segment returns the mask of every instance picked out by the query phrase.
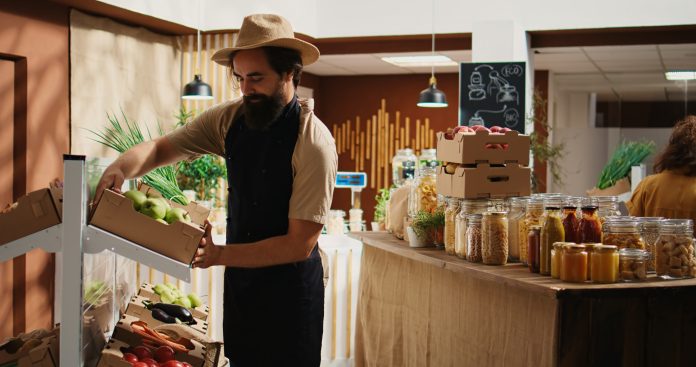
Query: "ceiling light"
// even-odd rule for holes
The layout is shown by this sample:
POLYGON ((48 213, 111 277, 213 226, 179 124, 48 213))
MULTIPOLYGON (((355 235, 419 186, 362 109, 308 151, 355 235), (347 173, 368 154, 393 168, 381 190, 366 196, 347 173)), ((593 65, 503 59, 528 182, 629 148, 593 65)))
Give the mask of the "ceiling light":
POLYGON ((665 78, 672 81, 677 80, 696 80, 696 71, 690 70, 674 70, 676 71, 671 71, 665 72, 665 78))
MULTIPOLYGON (((431 76, 429 80, 429 86, 420 92, 419 99, 417 103, 417 107, 440 108, 448 107, 448 105, 445 93, 437 88, 435 75, 434 74, 435 63, 431 62, 430 64, 431 68, 431 76)), ((431 28, 432 32, 431 45, 431 57, 436 58, 435 49, 435 15, 434 17, 435 9, 434 0, 431 0, 431 28)))
POLYGON ((197 62, 194 80, 185 85, 182 93, 181 98, 187 100, 213 100, 212 87, 203 81, 200 73, 201 59, 201 45, 200 22, 200 0, 198 6, 198 21, 199 25, 197 28, 197 62))
POLYGON ((448 57, 443 55, 414 55, 410 56, 384 57, 380 58, 384 61, 399 67, 420 67, 443 66, 454 66, 458 65, 457 63, 448 57))

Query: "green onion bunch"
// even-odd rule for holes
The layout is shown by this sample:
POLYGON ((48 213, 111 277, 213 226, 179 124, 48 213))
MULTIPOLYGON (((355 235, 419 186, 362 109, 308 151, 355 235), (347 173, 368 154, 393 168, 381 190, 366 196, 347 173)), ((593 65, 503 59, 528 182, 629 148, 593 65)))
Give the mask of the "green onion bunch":
POLYGON ((597 186, 598 189, 605 189, 614 185, 621 179, 629 175, 632 166, 639 165, 644 159, 655 151, 655 143, 652 141, 624 141, 614 152, 611 159, 601 172, 597 186))

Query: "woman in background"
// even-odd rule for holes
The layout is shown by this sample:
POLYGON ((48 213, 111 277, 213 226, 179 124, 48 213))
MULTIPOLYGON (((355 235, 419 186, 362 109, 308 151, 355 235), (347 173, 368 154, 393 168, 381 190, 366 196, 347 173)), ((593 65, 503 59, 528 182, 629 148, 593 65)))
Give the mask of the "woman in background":
POLYGON ((640 182, 627 204, 630 215, 648 217, 663 217, 671 219, 693 219, 696 223, 696 116, 690 115, 675 125, 666 148, 656 160, 654 167, 655 174, 647 177, 640 182))

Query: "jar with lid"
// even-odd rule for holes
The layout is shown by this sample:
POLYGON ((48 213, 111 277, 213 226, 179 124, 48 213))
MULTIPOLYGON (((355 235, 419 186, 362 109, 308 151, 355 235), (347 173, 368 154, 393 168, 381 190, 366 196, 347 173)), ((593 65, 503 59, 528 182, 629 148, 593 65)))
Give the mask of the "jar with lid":
POLYGON ((422 149, 418 157, 417 162, 417 169, 420 170, 424 167, 428 167, 435 168, 439 165, 436 155, 436 149, 422 149))
POLYGON ((535 273, 539 273, 540 269, 540 254, 541 226, 537 225, 532 225, 529 229, 527 237, 527 251, 528 253, 527 258, 527 262, 530 272, 535 273))
POLYGON ((341 235, 345 233, 345 211, 341 210, 330 210, 329 215, 329 219, 326 225, 326 233, 329 235, 341 235))
POLYGON ((576 239, 577 242, 582 243, 597 243, 601 242, 602 236, 602 227, 597 213, 598 207, 589 200, 582 204, 581 210, 582 216, 578 224, 576 239))
POLYGON ((547 200, 545 203, 545 208, 541 233, 540 250, 540 274, 545 275, 550 275, 551 267, 551 250, 554 242, 563 242, 565 237, 563 225, 561 219, 560 204, 553 200, 547 200))
POLYGON ((505 265, 507 262, 509 249, 508 248, 509 244, 508 239, 508 223, 507 212, 487 212, 482 214, 482 237, 481 241, 482 255, 482 263, 489 265, 505 265))
POLYGON ((603 245, 600 243, 580 243, 585 246, 588 256, 588 265, 587 276, 588 276, 587 280, 591 280, 590 279, 592 268, 592 264, 591 260, 595 247, 599 245, 603 245))
POLYGON ((462 199, 460 202, 460 211, 456 219, 457 232, 455 240, 455 254, 461 258, 466 258, 467 254, 467 234, 466 232, 468 227, 467 220, 468 215, 473 214, 481 214, 487 211, 489 207, 489 199, 462 199))
POLYGON ((614 283, 618 281, 619 265, 619 255, 617 246, 595 244, 590 259, 591 266, 589 266, 590 276, 591 281, 595 283, 614 283))
MULTIPOLYGON (((541 226, 541 218, 543 214, 544 208, 543 203, 543 199, 537 197, 533 197, 526 201, 525 215, 524 220, 520 220, 520 249, 526 248, 528 245, 526 241, 528 229, 533 225, 537 225, 541 226)), ((525 263, 524 259, 520 258, 524 265, 525 263)))
POLYGON ((587 268, 588 256, 584 245, 569 243, 565 243, 562 248, 563 248, 560 273, 560 280, 568 282, 585 282, 587 278, 587 268))
POLYGON ((694 254, 693 233, 693 221, 689 219, 665 219, 660 222, 659 235, 655 245, 656 259, 656 272, 658 276, 664 279, 678 279, 696 276, 696 259, 694 254))
POLYGON ((406 179, 415 177, 416 163, 417 159, 412 149, 407 148, 398 150, 392 161, 392 182, 397 186, 403 185, 406 179))
POLYGON ((482 218, 482 214, 471 214, 467 216, 467 231, 466 236, 467 240, 466 253, 466 259, 471 262, 482 262, 482 230, 481 226, 482 218))
POLYGON ((524 222, 524 216, 526 205, 528 198, 526 197, 514 197, 509 200, 508 228, 509 260, 512 261, 517 261, 519 260, 525 262, 527 257, 526 240, 524 248, 522 247, 521 238, 526 237, 526 233, 521 233, 520 222, 524 222))
POLYGON ((562 211, 562 220, 564 228, 565 234, 565 242, 570 242, 577 243, 581 242, 577 239, 577 231, 579 224, 579 220, 577 214, 577 209, 580 204, 581 198, 573 197, 568 197, 563 204, 562 211))
POLYGON ((599 219, 600 223, 603 225, 607 217, 616 216, 620 216, 621 214, 619 207, 619 200, 618 196, 596 196, 592 198, 594 199, 598 208, 597 212, 599 219))
POLYGON ((602 243, 606 245, 616 245, 619 249, 628 248, 645 249, 645 244, 640 233, 639 221, 634 218, 620 217, 608 217, 603 226, 602 243))
POLYGON ((436 169, 427 167, 420 171, 413 181, 409 197, 409 216, 414 217, 420 211, 426 211, 430 213, 434 213, 438 205, 438 198, 436 190, 436 169))
POLYGON ((562 255, 562 246, 567 242, 555 242, 551 250, 551 277, 558 279, 560 278, 561 261, 562 255))
POLYGON ((640 217, 636 219, 640 222, 640 232, 645 244, 646 248, 650 254, 650 256, 647 262, 647 272, 655 272, 655 258, 656 260, 655 243, 659 235, 659 224, 663 217, 640 217))
POLYGON ((444 240, 445 250, 447 254, 451 255, 455 255, 455 251, 456 235, 457 231, 456 228, 456 218, 460 211, 460 204, 461 200, 457 198, 452 197, 448 197, 444 200, 447 202, 445 212, 444 240))
POLYGON ((647 260, 650 254, 645 250, 634 248, 624 248, 619 250, 619 279, 624 282, 629 282, 642 281, 647 279, 647 260))

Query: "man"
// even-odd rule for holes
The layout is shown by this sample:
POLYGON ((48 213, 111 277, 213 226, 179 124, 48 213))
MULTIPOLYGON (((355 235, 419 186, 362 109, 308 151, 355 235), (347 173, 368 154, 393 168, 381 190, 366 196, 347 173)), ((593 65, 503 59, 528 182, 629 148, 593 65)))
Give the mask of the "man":
POLYGON ((244 18, 235 47, 218 50, 211 59, 229 67, 242 92, 243 98, 215 106, 204 112, 189 124, 161 138, 135 146, 107 168, 99 184, 97 198, 105 188, 120 187, 124 179, 140 176, 159 166, 211 153, 225 157, 228 170, 229 194, 226 246, 213 245, 209 225, 193 263, 194 267, 225 266, 224 329, 225 354, 235 366, 319 366, 323 323, 324 292, 322 267, 317 241, 328 214, 332 197, 337 166, 335 143, 329 131, 313 113, 311 101, 299 100, 295 94, 303 66, 316 61, 319 55, 317 47, 296 38, 288 21, 279 16, 259 14, 244 18))

